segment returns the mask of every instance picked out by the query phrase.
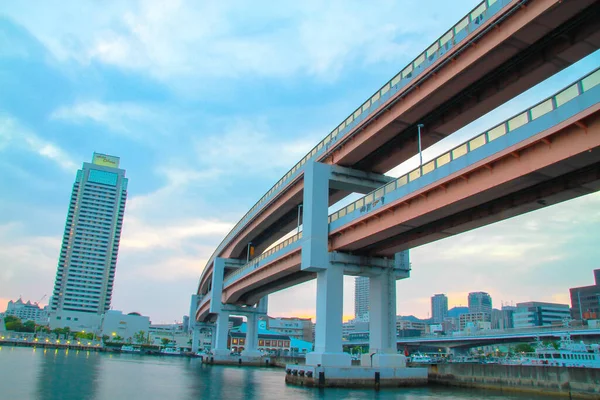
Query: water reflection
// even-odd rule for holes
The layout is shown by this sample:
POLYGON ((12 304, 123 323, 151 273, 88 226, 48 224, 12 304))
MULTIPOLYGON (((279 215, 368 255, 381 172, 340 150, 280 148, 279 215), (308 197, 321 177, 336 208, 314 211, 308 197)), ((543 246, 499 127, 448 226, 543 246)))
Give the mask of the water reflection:
POLYGON ((90 400, 95 398, 98 385, 98 374, 102 360, 100 355, 94 352, 52 349, 43 349, 44 357, 39 365, 39 369, 37 387, 37 398, 41 400, 52 400, 75 399, 90 400))

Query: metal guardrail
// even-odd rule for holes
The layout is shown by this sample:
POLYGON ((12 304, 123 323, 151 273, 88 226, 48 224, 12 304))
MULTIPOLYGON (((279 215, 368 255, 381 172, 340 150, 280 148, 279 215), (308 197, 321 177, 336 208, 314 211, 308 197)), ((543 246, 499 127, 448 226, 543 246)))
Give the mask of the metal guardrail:
MULTIPOLYGON (((467 155, 471 152, 482 147, 499 138, 510 133, 523 126, 551 112, 600 84, 600 68, 599 68, 546 99, 510 118, 475 137, 470 139, 397 179, 378 188, 347 206, 329 215, 327 222, 331 223, 357 210, 362 212, 371 210, 372 206, 381 200, 384 196, 401 187, 420 178, 453 161, 467 155)), ((226 277, 224 282, 225 286, 242 277, 248 273, 259 268, 261 261, 274 254, 279 253, 290 245, 301 239, 302 231, 267 251, 226 277)))
POLYGON ((576 82, 571 84, 554 95, 538 103, 532 107, 510 118, 477 136, 464 142, 459 145, 393 181, 372 191, 354 202, 329 216, 328 222, 330 223, 356 210, 366 211, 370 210, 372 204, 377 202, 387 194, 411 182, 416 180, 457 159, 464 156, 517 129, 556 109, 579 96, 590 89, 600 84, 600 69, 597 69, 576 82))
POLYGON ((255 216, 256 212, 277 194, 281 188, 294 180, 300 174, 306 162, 321 155, 330 148, 332 144, 347 136, 351 130, 371 116, 393 96, 407 86, 423 73, 427 68, 436 62, 444 55, 459 44, 463 44, 467 36, 478 29, 484 22, 497 14, 513 1, 511 0, 483 0, 448 31, 438 39, 377 91, 322 140, 279 180, 237 223, 218 246, 209 259, 207 265, 211 264, 214 258, 233 237, 255 216))

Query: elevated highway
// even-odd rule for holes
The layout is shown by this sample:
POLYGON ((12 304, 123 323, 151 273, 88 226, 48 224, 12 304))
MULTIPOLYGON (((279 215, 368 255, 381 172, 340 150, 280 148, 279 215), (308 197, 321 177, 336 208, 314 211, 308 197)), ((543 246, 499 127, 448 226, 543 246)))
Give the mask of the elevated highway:
POLYGON ((594 72, 542 102, 428 162, 397 180, 382 174, 417 153, 417 124, 425 123, 421 138, 425 148, 600 47, 600 2, 591 0, 485 0, 389 81, 320 142, 263 196, 234 227, 210 258, 200 278, 195 308, 197 321, 217 321, 216 349, 226 355, 226 319, 231 312, 250 316, 248 336, 255 336, 256 313, 266 312, 266 295, 311 279, 317 278, 317 321, 316 351, 306 361, 313 364, 346 365, 348 361, 341 351, 341 303, 344 274, 370 276, 372 316, 371 346, 379 355, 375 363, 395 363, 393 318, 395 314, 395 280, 408 277, 410 267, 404 250, 598 190, 600 185, 600 124, 598 112, 600 95, 600 72, 594 72), (327 207, 350 193, 362 193, 366 196, 328 216, 327 207), (272 246, 298 224, 302 215, 303 232, 272 246))
MULTIPOLYGON (((198 294, 205 294, 209 291, 214 257, 246 259, 250 241, 259 254, 284 235, 291 231, 297 222, 298 207, 303 201, 305 164, 315 161, 348 167, 368 173, 384 173, 417 153, 416 123, 425 123, 422 141, 426 148, 511 98, 545 79, 600 47, 600 5, 594 0, 486 0, 477 6, 367 100, 318 144, 265 194, 239 222, 218 247, 208 262, 199 282, 198 294)), ((351 193, 342 186, 331 185, 329 205, 351 193)), ((355 190, 365 193, 381 184, 373 174, 373 182, 355 190)))
MULTIPOLYGON (((505 121, 403 176, 388 183, 328 217, 328 246, 330 261, 348 265, 346 274, 361 274, 356 259, 346 253, 372 260, 376 257, 388 257, 388 264, 381 261, 383 267, 391 266, 394 254, 404 250, 596 191, 600 188, 600 69, 553 96, 505 121)), ((298 233, 246 264, 240 266, 224 278, 221 303, 252 305, 265 295, 314 278, 315 272, 302 270, 302 233, 298 233)), ((196 316, 201 320, 208 318, 211 296, 205 296, 196 316)))

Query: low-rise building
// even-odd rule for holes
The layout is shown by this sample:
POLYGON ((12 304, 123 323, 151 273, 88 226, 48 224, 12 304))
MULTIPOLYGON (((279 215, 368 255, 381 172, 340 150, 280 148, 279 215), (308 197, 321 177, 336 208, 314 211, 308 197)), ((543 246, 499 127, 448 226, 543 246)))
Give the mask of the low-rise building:
POLYGON ((271 331, 297 339, 312 342, 312 320, 309 318, 282 317, 274 318, 269 317, 267 321, 268 329, 271 331))
POLYGON ((562 324, 566 319, 569 320, 571 315, 569 306, 565 304, 551 303, 530 301, 532 302, 517 303, 516 309, 513 314, 514 328, 523 328, 543 326, 550 326, 554 324, 562 324))
POLYGON ((140 315, 139 313, 132 312, 134 313, 125 314, 121 311, 109 310, 102 317, 102 321, 101 336, 109 336, 110 338, 121 337, 124 341, 141 342, 149 341, 150 337, 150 321, 149 317, 140 315), (144 333, 144 340, 140 337, 136 339, 136 335, 140 336, 140 332, 144 333))
POLYGON ((37 324, 42 325, 48 324, 48 307, 41 308, 37 303, 32 303, 29 301, 25 302, 20 298, 15 301, 10 300, 7 305, 7 308, 3 316, 14 316, 19 318, 22 322, 33 321, 37 324))

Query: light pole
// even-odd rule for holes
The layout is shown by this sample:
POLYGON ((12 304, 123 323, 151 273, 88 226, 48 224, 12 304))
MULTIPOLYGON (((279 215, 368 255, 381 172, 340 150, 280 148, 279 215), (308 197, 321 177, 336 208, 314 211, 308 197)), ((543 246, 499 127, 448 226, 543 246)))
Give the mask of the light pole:
POLYGON ((417 125, 418 131, 418 144, 419 158, 420 176, 422 176, 422 153, 421 134, 421 128, 425 127, 424 126, 424 124, 419 124, 417 125))
POLYGON ((297 226, 297 233, 301 232, 300 231, 300 224, 302 212, 303 205, 301 203, 298 207, 298 211, 297 226))

